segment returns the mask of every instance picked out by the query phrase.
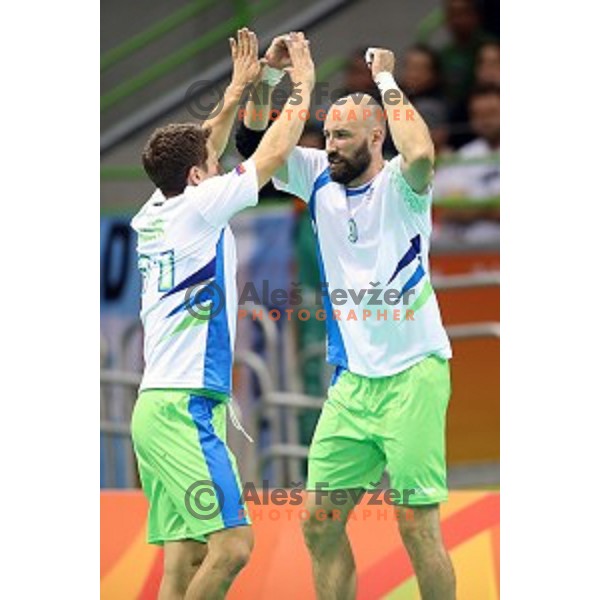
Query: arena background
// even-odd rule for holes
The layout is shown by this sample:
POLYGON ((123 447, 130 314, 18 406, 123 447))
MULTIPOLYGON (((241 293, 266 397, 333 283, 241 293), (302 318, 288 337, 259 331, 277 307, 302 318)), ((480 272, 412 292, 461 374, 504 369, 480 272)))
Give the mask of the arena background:
MULTIPOLYGON (((129 421, 141 370, 141 332, 137 316, 139 289, 134 236, 128 221, 153 189, 140 167, 140 151, 149 133, 161 123, 193 120, 198 105, 212 96, 212 86, 222 86, 231 72, 227 37, 243 24, 256 30, 263 50, 275 34, 302 29, 310 40, 319 81, 328 81, 332 89, 351 89, 365 79, 354 53, 371 44, 392 49, 397 57, 396 79, 407 78, 409 48, 420 42, 436 49, 442 65, 439 85, 417 92, 439 146, 431 265, 442 313, 453 342, 453 394, 448 417, 448 454, 451 500, 443 510, 444 533, 458 570, 459 598, 497 599, 499 582, 499 187, 499 147, 474 159, 463 149, 477 137, 470 118, 468 96, 457 97, 456 73, 469 62, 456 50, 445 16, 450 9, 465 17, 466 0, 357 1, 277 2, 216 1, 120 3, 104 0, 101 7, 101 446, 101 592, 104 599, 154 598, 160 574, 160 553, 144 541, 145 501, 141 495, 129 438, 129 421), (193 86, 201 95, 192 99, 187 92, 193 86)), ((256 441, 252 446, 234 429, 228 435, 244 480, 280 487, 304 480, 306 450, 331 371, 324 364, 324 323, 246 318, 240 321, 236 345, 235 396, 245 427, 256 441)), ((266 191, 258 207, 237 216, 232 225, 238 243, 240 291, 250 281, 259 287, 266 278, 274 288, 290 289, 293 282, 301 282, 304 290, 316 285, 314 255, 307 218, 293 198, 275 198, 266 191)), ((308 556, 301 541, 299 523, 267 512, 256 525, 258 547, 231 594, 232 598, 311 598, 308 556)), ((395 527, 381 515, 350 524, 357 554, 360 598, 416 598, 416 585, 395 527)), ((481 25, 463 54, 472 54, 472 70, 465 88, 475 88, 477 77, 494 78, 478 69, 478 48, 499 36, 498 3, 475 3, 481 25)), ((302 144, 321 144, 317 123, 311 123, 302 144)), ((240 161, 232 146, 222 161, 227 169, 240 161)))

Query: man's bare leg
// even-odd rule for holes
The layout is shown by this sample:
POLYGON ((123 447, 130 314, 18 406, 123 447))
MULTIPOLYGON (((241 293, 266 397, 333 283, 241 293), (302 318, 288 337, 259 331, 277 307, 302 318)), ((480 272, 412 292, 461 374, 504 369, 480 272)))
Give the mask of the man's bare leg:
POLYGON ((303 523, 303 530, 306 543, 311 555, 314 580, 316 593, 318 600, 352 600, 356 595, 356 571, 354 558, 349 539, 346 532, 347 519, 356 502, 352 499, 357 497, 359 490, 355 490, 353 495, 348 491, 343 505, 332 503, 328 497, 323 497, 323 492, 319 493, 319 502, 314 492, 308 492, 306 507, 309 513, 309 519, 303 523))
POLYGON ((163 575, 157 600, 183 600, 187 589, 193 577, 207 554, 207 544, 200 543, 192 540, 183 540, 164 543, 163 575))
POLYGON ((456 596, 456 585, 454 569, 442 539, 438 505, 417 507, 399 507, 399 522, 401 535, 416 575, 422 600, 454 600, 456 596))
POLYGON ((185 600, 223 600, 237 575, 248 562, 253 545, 253 534, 250 526, 244 526, 222 530, 211 534, 208 538, 208 554, 193 577, 185 595, 185 600))

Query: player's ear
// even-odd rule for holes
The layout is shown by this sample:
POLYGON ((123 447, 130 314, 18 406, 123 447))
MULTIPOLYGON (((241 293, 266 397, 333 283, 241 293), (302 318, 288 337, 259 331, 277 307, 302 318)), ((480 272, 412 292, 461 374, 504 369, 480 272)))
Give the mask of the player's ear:
POLYGON ((199 166, 192 166, 188 172, 187 183, 189 185, 195 185, 193 186, 199 185, 203 179, 203 173, 199 166))
POLYGON ((385 133, 383 129, 379 127, 374 127, 372 131, 372 143, 375 144, 380 144, 382 145, 384 141, 385 133))

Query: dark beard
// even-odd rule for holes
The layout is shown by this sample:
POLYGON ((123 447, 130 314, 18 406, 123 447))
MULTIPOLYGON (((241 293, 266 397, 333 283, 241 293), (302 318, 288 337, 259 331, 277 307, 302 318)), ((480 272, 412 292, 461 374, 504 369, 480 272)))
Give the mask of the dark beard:
MULTIPOLYGON (((369 151, 367 141, 365 141, 362 146, 358 148, 354 155, 350 158, 342 158, 340 163, 334 164, 330 164, 330 176, 333 181, 346 185, 357 178, 365 172, 371 163, 372 157, 369 151)), ((328 159, 333 159, 340 158, 336 151, 328 155, 328 159)))

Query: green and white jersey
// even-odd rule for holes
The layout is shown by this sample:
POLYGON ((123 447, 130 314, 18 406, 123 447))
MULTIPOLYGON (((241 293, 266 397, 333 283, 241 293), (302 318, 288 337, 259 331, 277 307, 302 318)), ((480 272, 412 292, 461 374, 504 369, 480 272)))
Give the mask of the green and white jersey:
POLYGON ((415 194, 402 175, 400 155, 386 164, 373 180, 353 190, 331 180, 326 151, 296 147, 287 161, 288 183, 274 178, 276 188, 296 195, 308 203, 316 236, 322 283, 328 293, 323 294, 328 336, 328 362, 360 375, 371 377, 389 376, 407 369, 429 355, 451 358, 451 349, 430 279, 428 254, 431 231, 431 189, 422 195, 415 194))
POLYGON ((229 173, 208 179, 197 186, 188 186, 181 195, 167 199, 157 190, 130 223, 138 235, 138 263, 142 278, 141 318, 144 330, 144 349, 145 369, 140 389, 161 388, 207 389, 228 394, 231 390, 231 376, 237 312, 236 270, 237 264, 235 241, 227 222, 239 211, 258 202, 258 184, 254 161, 248 160, 229 173))

